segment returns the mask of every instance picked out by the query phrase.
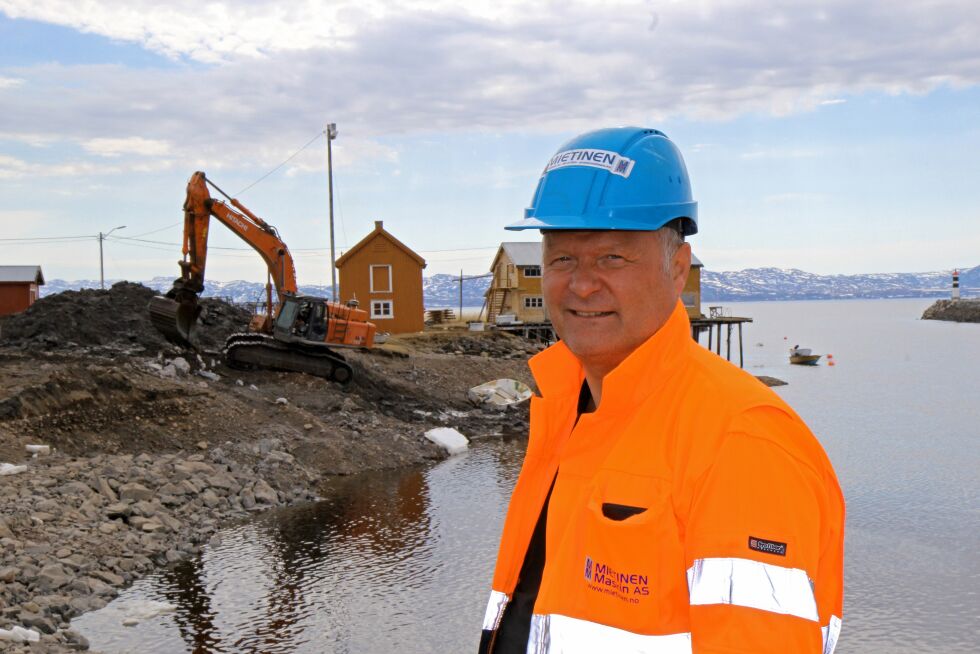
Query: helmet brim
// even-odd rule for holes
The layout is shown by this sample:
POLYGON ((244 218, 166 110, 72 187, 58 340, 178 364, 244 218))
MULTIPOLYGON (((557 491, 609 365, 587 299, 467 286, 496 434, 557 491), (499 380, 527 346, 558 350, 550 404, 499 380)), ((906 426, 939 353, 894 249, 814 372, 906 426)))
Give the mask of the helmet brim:
POLYGON ((677 219, 681 219, 682 234, 688 236, 697 234, 697 202, 689 202, 666 205, 629 207, 617 207, 589 214, 536 216, 531 208, 526 211, 524 220, 505 226, 505 230, 518 231, 530 229, 546 230, 617 231, 654 231, 677 219))

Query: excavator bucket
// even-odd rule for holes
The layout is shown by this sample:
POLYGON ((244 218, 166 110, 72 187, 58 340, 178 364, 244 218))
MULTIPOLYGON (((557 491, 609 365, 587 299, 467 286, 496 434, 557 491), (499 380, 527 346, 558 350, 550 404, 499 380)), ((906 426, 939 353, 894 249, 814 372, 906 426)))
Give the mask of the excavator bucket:
POLYGON ((192 332, 202 308, 195 299, 180 302, 164 296, 154 296, 149 303, 149 311, 152 323, 168 340, 184 347, 192 347, 191 338, 192 332))

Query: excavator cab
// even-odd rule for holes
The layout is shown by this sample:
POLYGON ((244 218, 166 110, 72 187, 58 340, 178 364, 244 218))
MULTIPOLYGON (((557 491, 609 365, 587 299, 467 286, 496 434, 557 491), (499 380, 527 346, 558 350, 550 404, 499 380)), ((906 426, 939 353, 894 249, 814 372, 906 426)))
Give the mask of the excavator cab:
POLYGON ((373 323, 366 322, 367 315, 365 311, 357 309, 355 304, 345 305, 331 302, 324 298, 309 296, 285 295, 283 303, 275 323, 273 335, 277 340, 284 342, 304 342, 311 345, 320 344, 344 347, 372 347, 376 328, 373 323))
POLYGON ((279 340, 287 342, 304 341, 315 344, 322 344, 327 340, 328 326, 327 299, 305 296, 286 296, 281 310, 277 318, 274 329, 274 336, 279 340))

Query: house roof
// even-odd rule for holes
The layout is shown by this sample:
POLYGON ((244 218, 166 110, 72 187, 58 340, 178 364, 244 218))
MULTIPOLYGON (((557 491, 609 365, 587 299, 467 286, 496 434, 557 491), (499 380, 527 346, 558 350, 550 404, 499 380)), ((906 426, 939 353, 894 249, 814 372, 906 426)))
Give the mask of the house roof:
POLYGON ((375 221, 375 229, 336 260, 335 264, 338 269, 343 265, 357 252, 362 249, 370 242, 379 236, 385 238, 398 248, 402 250, 417 262, 423 268, 427 267, 424 259, 388 232, 383 227, 383 221, 375 221))
POLYGON ((0 282, 33 282, 43 286, 45 283, 42 271, 40 266, 32 265, 9 265, 5 266, 0 266, 0 282))
MULTIPOLYGON (((503 242, 500 247, 507 255, 510 260, 517 266, 539 266, 542 262, 541 242, 503 242)), ((692 259, 691 263, 692 267, 703 267, 703 263, 692 253, 692 259)), ((496 265, 500 250, 495 258, 492 267, 496 265)))
POLYGON ((508 256, 516 266, 540 266, 542 262, 542 257, 541 242, 506 242, 501 244, 508 256))

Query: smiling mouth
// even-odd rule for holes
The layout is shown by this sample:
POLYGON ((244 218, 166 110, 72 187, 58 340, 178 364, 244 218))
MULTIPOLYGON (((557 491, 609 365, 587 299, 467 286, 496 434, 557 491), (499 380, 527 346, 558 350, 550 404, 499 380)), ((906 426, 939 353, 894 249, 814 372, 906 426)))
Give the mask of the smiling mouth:
POLYGON ((568 310, 571 314, 577 317, 588 318, 595 318, 608 316, 614 313, 610 311, 584 311, 568 310))

